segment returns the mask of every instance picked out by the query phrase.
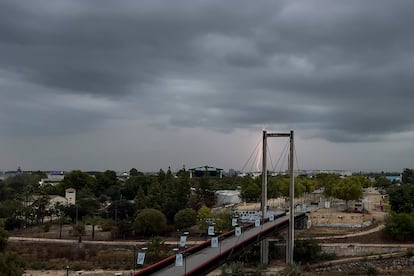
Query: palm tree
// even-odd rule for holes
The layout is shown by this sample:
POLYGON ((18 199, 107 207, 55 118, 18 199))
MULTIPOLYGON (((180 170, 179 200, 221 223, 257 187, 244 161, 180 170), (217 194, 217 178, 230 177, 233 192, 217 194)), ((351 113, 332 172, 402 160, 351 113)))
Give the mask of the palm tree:
POLYGON ((153 237, 153 238, 149 240, 146 244, 148 255, 148 256, 151 260, 152 261, 158 261, 166 257, 168 249, 164 241, 159 237, 153 237))

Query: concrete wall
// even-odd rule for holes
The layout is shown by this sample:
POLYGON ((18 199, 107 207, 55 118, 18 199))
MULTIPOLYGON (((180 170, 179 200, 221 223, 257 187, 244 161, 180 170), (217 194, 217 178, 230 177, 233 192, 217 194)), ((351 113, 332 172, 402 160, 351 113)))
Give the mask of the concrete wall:
POLYGON ((334 253, 338 256, 365 256, 375 254, 380 254, 413 250, 414 250, 414 244, 399 245, 397 244, 330 244, 328 245, 320 244, 323 252, 328 253, 334 253))

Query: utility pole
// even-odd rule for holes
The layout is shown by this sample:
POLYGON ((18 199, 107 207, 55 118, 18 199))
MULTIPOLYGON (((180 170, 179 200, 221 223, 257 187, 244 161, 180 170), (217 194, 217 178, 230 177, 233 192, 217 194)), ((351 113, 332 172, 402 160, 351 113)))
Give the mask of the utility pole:
MULTIPOLYGON (((267 137, 290 137, 290 146, 289 167, 288 169, 290 177, 289 199, 290 199, 289 225, 288 234, 288 240, 286 254, 286 264, 293 264, 294 233, 294 168, 293 164, 294 156, 294 133, 292 129, 289 133, 267 133, 264 129, 263 133, 262 158, 262 199, 261 203, 262 219, 263 224, 267 216, 267 137)), ((261 264, 268 264, 268 239, 264 239, 261 243, 261 264)))

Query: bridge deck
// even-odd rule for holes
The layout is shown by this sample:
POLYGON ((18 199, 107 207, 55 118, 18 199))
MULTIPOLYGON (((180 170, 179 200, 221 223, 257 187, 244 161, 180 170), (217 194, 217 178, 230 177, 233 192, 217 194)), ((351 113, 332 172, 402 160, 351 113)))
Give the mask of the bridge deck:
POLYGON ((238 237, 234 235, 219 242, 219 248, 211 248, 210 246, 183 258, 183 266, 175 266, 175 264, 170 265, 159 271, 152 274, 161 276, 166 275, 170 276, 175 275, 196 275, 200 273, 200 268, 204 268, 206 270, 211 270, 218 266, 216 264, 224 263, 226 259, 235 254, 239 253, 240 249, 247 246, 253 242, 261 241, 269 232, 273 232, 273 228, 276 228, 281 225, 286 226, 289 220, 288 216, 285 216, 264 224, 259 227, 253 227, 242 232, 242 234, 238 237))

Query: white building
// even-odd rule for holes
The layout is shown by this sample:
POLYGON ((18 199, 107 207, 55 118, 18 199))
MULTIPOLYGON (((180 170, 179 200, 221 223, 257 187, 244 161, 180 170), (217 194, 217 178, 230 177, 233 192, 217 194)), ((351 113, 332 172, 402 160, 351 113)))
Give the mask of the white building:
POLYGON ((241 202, 240 193, 240 191, 234 190, 218 190, 217 192, 216 190, 217 204, 218 205, 222 205, 237 204, 241 202))
POLYGON ((72 188, 69 188, 65 190, 65 199, 67 200, 67 204, 70 205, 75 205, 76 201, 76 189, 72 188))
POLYGON ((43 178, 39 181, 39 185, 41 186, 48 185, 52 185, 54 186, 58 184, 64 179, 64 175, 62 174, 47 174, 47 178, 43 178))

